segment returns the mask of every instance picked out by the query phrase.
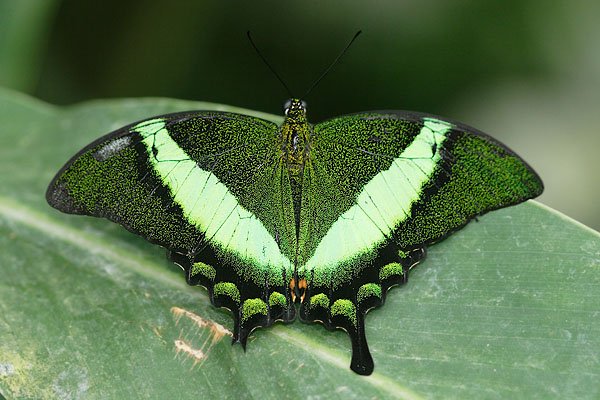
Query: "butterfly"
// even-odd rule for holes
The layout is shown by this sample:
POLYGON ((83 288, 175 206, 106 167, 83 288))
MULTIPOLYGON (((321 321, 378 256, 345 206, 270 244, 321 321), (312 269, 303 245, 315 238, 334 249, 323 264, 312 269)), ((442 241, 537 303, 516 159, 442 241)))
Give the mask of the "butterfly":
POLYGON ((49 205, 63 212, 106 218, 166 249, 171 260, 183 269, 188 284, 205 286, 213 305, 230 309, 234 321, 233 340, 245 347, 248 336, 256 327, 267 327, 278 321, 320 322, 330 329, 342 328, 349 334, 352 345, 351 370, 369 376, 375 367, 365 337, 365 314, 384 303, 389 288, 407 282, 409 271, 424 259, 426 247, 456 231, 478 215, 538 196, 544 190, 541 179, 520 157, 499 142, 469 126, 427 114, 401 111, 364 112, 332 118, 313 126, 307 119, 305 101, 293 98, 285 104, 285 120, 280 126, 260 118, 227 112, 193 111, 157 116, 123 127, 91 143, 69 160, 50 183, 46 196, 49 205))

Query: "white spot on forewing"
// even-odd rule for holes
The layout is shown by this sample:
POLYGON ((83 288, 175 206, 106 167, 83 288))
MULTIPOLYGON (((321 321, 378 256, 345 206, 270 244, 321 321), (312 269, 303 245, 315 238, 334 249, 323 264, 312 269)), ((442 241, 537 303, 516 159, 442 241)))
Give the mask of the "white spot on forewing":
POLYGON ((94 158, 99 161, 104 161, 120 151, 131 143, 131 136, 124 136, 119 138, 112 140, 107 143, 93 154, 94 158))
POLYGON ((318 268, 330 268, 341 262, 365 253, 386 239, 397 225, 406 219, 413 203, 419 199, 422 188, 430 178, 440 157, 440 149, 446 133, 452 126, 446 122, 425 118, 423 128, 413 141, 392 163, 389 169, 378 173, 363 188, 357 197, 355 205, 342 214, 331 226, 304 267, 308 270, 318 268), (433 153, 434 146, 437 151, 433 153))
POLYGON ((292 263, 281 252, 275 240, 257 217, 239 204, 236 198, 228 189, 212 172, 201 169, 177 144, 170 136, 163 120, 157 119, 141 124, 131 129, 138 132, 144 137, 143 142, 147 148, 149 159, 158 175, 169 189, 176 203, 180 205, 188 221, 206 234, 208 240, 235 253, 241 258, 248 258, 264 268, 275 265, 279 267, 290 268, 292 263), (232 239, 231 232, 240 232, 232 239))

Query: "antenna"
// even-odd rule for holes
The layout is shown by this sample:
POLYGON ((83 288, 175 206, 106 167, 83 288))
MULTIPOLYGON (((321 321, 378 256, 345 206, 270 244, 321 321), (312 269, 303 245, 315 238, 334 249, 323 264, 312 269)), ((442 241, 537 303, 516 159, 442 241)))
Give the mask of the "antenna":
POLYGON ((341 52, 315 82, 311 86, 302 98, 304 99, 317 85, 329 72, 338 62, 342 56, 346 53, 349 48, 356 39, 362 32, 361 30, 358 30, 353 37, 341 52))
POLYGON ((294 97, 286 83, 283 80, 262 54, 252 39, 250 31, 248 30, 247 32, 247 36, 251 44, 258 55, 266 65, 276 77, 284 87, 288 93, 289 97, 292 98, 294 97))

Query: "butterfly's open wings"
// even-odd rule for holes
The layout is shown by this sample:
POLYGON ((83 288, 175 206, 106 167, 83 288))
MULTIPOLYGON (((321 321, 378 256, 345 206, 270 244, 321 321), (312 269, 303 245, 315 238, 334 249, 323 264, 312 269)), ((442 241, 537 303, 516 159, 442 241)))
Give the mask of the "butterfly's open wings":
MULTIPOLYGON (((268 326, 276 320, 291 321, 295 315, 294 301, 301 301, 300 317, 306 321, 320 321, 330 328, 343 327, 351 336, 353 351, 351 369, 362 374, 371 374, 373 367, 364 332, 364 316, 369 309, 383 304, 388 288, 406 281, 410 269, 424 256, 425 246, 448 235, 479 214, 533 198, 544 190, 540 179, 530 167, 509 149, 473 128, 425 114, 392 111, 355 114, 332 119, 315 126, 312 135, 308 122, 283 123, 288 131, 309 133, 302 172, 300 200, 292 195, 292 181, 283 147, 282 131, 272 122, 236 114, 213 112, 178 113, 152 118, 115 131, 86 147, 61 169, 48 188, 47 201, 60 211, 108 218, 168 249, 173 260, 185 269, 188 283, 207 286, 213 304, 231 309, 235 320, 234 339, 245 345, 248 334, 257 326, 268 326)), ((299 99, 297 113, 305 115, 299 99)), ((299 193, 295 177, 293 192, 299 193)))
POLYGON ((184 268, 189 284, 201 284, 207 287, 213 304, 231 309, 235 320, 234 340, 245 341, 250 331, 258 325, 266 326, 279 319, 293 320, 294 312, 287 287, 292 275, 296 241, 294 214, 287 170, 282 163, 278 149, 277 126, 270 122, 242 115, 214 112, 191 112, 165 115, 131 125, 109 134, 86 147, 69 161, 57 175, 48 188, 47 199, 50 204, 63 212, 105 217, 168 249, 172 259, 184 268))
POLYGON ((485 134, 467 126, 424 114, 393 111, 350 115, 332 119, 316 125, 304 176, 299 243, 299 276, 306 279, 308 290, 300 314, 303 320, 319 320, 330 328, 341 327, 348 331, 353 343, 352 369, 359 373, 370 374, 374 366, 364 336, 363 317, 368 310, 382 304, 389 287, 406 281, 409 269, 424 256, 425 246, 442 238, 463 226, 471 219, 488 211, 521 202, 540 194, 543 189, 541 180, 527 164, 511 151, 485 134))

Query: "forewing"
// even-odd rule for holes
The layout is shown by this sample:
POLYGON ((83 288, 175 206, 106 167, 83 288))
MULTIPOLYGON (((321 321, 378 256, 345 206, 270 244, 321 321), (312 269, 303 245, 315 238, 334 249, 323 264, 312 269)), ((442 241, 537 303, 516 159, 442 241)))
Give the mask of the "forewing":
POLYGON ((543 189, 541 181, 535 172, 513 152, 487 135, 467 126, 424 114, 400 112, 355 114, 330 120, 315 127, 310 163, 306 169, 303 204, 308 208, 301 210, 312 219, 304 224, 314 226, 301 237, 300 247, 304 249, 304 262, 306 266, 321 268, 341 264, 364 253, 372 253, 386 243, 393 242, 399 250, 408 251, 440 239, 463 225, 476 216, 491 210, 515 204, 539 195, 543 189))

